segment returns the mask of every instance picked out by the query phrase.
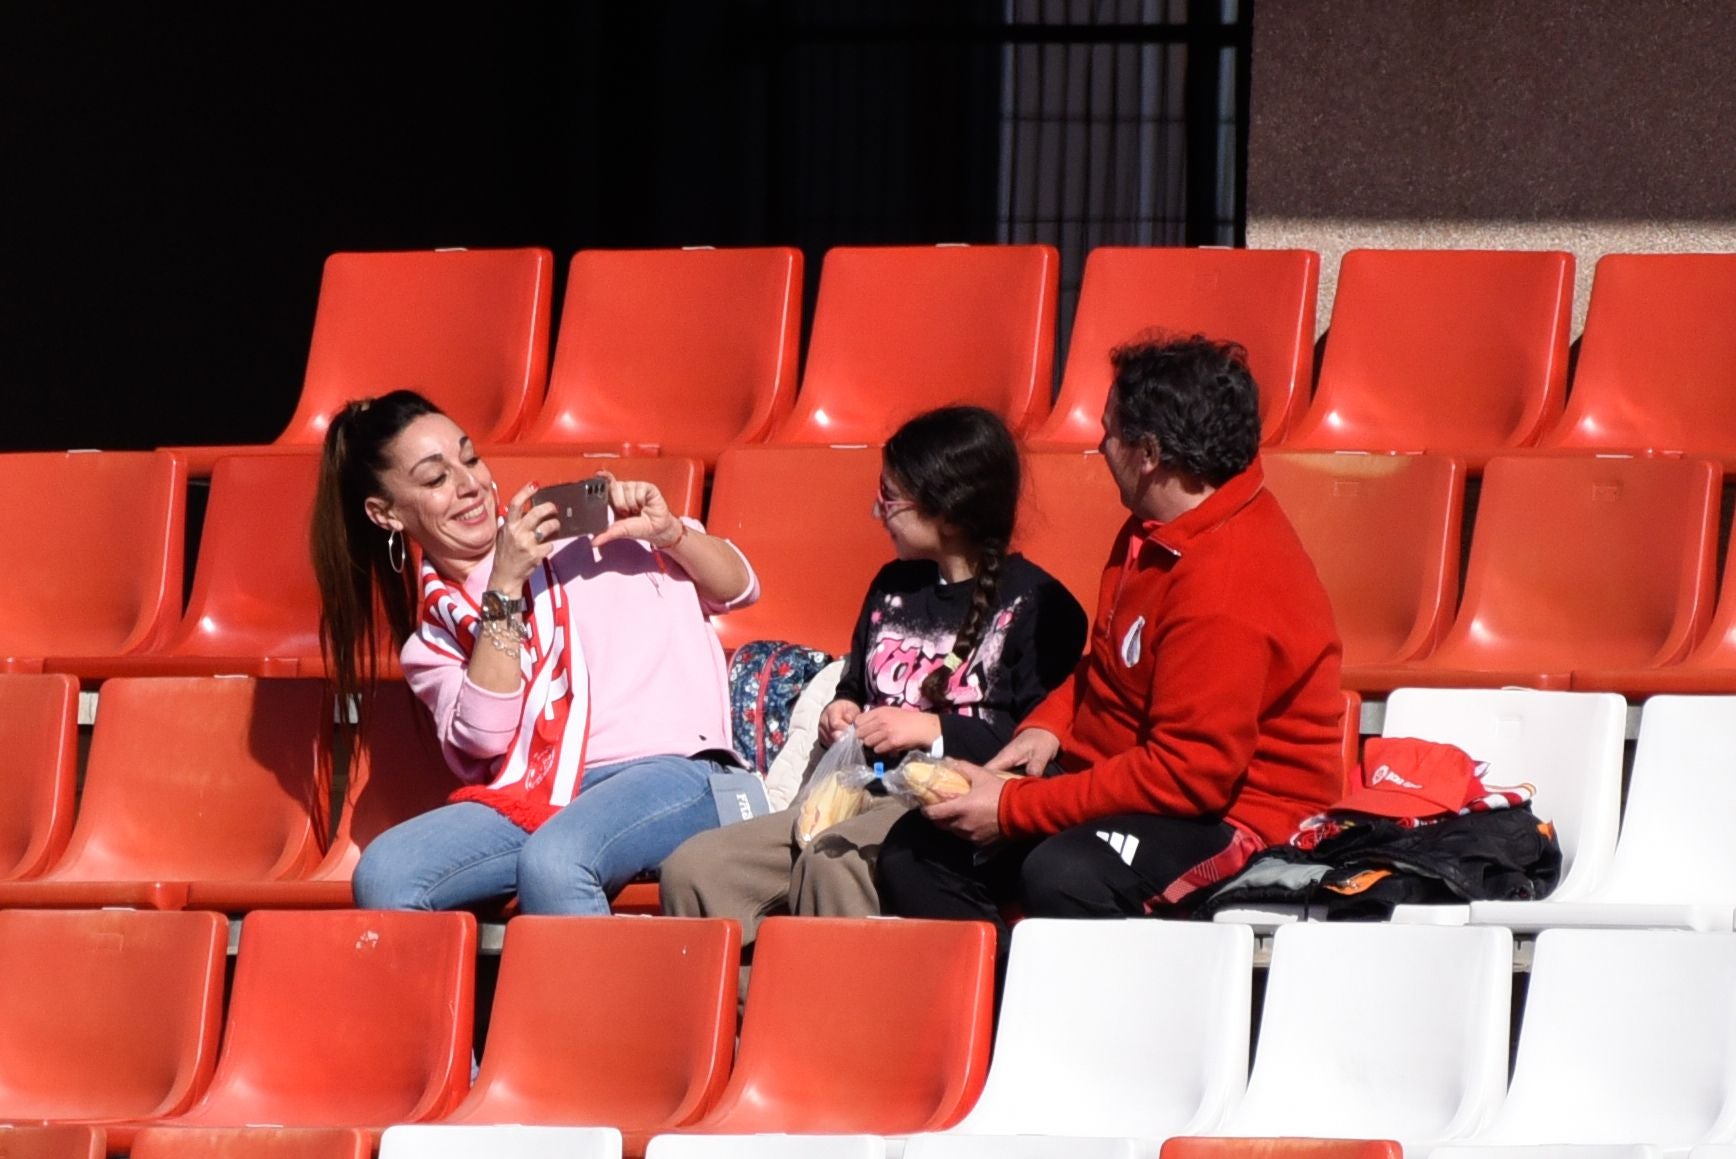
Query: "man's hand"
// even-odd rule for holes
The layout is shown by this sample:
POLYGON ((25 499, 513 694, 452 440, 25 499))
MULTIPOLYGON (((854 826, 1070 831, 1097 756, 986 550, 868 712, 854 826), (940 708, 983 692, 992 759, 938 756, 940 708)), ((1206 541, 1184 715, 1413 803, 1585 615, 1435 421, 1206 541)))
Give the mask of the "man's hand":
POLYGON ((1031 776, 1042 776, 1050 763, 1060 752, 1060 739, 1053 733, 1041 728, 1032 727, 1019 732, 985 767, 990 770, 1008 770, 1031 776))
POLYGON ((953 765, 970 781, 971 787, 964 795, 923 808, 924 815, 938 826, 978 845, 988 845, 1001 837, 998 815, 999 802, 1005 782, 1005 776, 982 767, 954 760, 953 765))
POLYGON ((940 735, 941 723, 938 715, 904 707, 877 707, 863 711, 855 720, 858 739, 868 748, 881 753, 890 753, 913 749, 929 750, 940 735))
POLYGON ((818 725, 818 733, 820 741, 827 746, 833 745, 846 729, 856 721, 862 710, 855 702, 839 698, 828 704, 821 714, 818 725))

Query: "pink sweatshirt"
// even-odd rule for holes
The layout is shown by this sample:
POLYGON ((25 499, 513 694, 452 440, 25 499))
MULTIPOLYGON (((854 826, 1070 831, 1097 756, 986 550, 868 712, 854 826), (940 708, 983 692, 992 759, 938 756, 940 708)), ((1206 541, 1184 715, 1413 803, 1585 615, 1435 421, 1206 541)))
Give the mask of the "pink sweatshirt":
MULTIPOLYGON (((590 671, 591 728, 586 764, 596 766, 649 756, 731 748, 727 672, 721 645, 706 616, 754 603, 760 588, 750 564, 748 588, 726 603, 705 602, 678 563, 637 540, 620 540, 604 546, 597 561, 588 538, 564 542, 550 557, 569 600, 570 618, 590 671)), ((494 693, 470 683, 463 664, 412 635, 401 650, 401 663, 411 690, 428 706, 448 764, 465 784, 488 783, 520 724, 523 693, 494 693)), ((472 569, 464 587, 479 602, 492 568, 487 558, 472 569)), ((691 528, 704 531, 697 521, 684 520, 691 528)))

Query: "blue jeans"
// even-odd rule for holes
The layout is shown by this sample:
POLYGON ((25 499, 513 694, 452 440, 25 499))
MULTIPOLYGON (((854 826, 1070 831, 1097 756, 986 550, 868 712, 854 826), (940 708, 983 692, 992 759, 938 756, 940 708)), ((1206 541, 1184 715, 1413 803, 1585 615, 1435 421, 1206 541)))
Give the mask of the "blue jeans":
POLYGON ((674 756, 656 756, 586 769, 579 794, 532 835, 483 803, 465 802, 444 806, 388 829, 366 847, 352 877, 356 902, 360 908, 443 910, 518 894, 522 912, 541 914, 608 914, 610 896, 639 873, 656 867, 687 838, 718 823, 708 775, 721 769, 713 762, 674 756))

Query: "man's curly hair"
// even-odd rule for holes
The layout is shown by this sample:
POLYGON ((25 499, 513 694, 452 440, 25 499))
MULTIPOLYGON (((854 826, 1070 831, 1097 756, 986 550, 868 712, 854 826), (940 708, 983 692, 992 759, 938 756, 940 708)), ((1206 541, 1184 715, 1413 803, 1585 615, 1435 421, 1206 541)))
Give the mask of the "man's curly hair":
POLYGON ((1114 370, 1114 420, 1122 441, 1132 443, 1151 435, 1157 445, 1160 462, 1166 469, 1198 478, 1216 488, 1247 468, 1257 455, 1261 430, 1257 387, 1247 367, 1245 349, 1236 343, 1211 339, 1199 334, 1188 336, 1149 334, 1114 349, 1110 355, 1114 370))

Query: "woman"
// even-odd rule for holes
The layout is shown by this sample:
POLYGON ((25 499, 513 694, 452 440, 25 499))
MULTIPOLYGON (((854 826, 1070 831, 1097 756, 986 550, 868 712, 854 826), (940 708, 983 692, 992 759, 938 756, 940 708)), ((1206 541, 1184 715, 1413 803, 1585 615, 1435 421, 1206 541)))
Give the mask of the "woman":
POLYGON ((313 526, 313 553, 322 596, 322 644, 340 696, 350 697, 372 680, 375 641, 389 632, 411 689, 428 708, 446 760, 461 783, 448 805, 389 829, 368 846, 354 874, 355 902, 365 908, 448 909, 517 894, 524 913, 607 914, 609 894, 717 820, 708 778, 730 755, 723 653, 705 615, 757 599, 757 580, 739 550, 675 515, 649 483, 608 481, 614 523, 593 537, 557 540, 554 504, 531 505, 532 483, 502 504, 489 471, 460 427, 418 394, 397 392, 350 404, 334 416, 325 440, 313 526), (409 566, 406 540, 422 550, 420 572, 409 566))
MULTIPOLYGON (((1019 720, 1073 669, 1082 653, 1087 625, 1084 612, 1063 585, 1010 549, 1020 490, 1018 447, 998 416, 980 407, 946 407, 920 415, 902 426, 884 446, 882 479, 871 513, 885 528, 897 558, 879 571, 865 597, 835 697, 819 718, 820 740, 828 745, 851 726, 872 755, 893 764, 905 751, 918 750, 982 763, 1001 750, 1019 720)), ((699 835, 682 846, 662 868, 663 910, 676 915, 733 917, 742 923, 744 943, 751 943, 760 919, 775 911, 838 917, 878 913, 872 868, 881 840, 903 810, 884 797, 878 806, 819 834, 805 849, 792 836, 794 813, 788 810, 699 835)))

